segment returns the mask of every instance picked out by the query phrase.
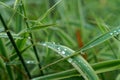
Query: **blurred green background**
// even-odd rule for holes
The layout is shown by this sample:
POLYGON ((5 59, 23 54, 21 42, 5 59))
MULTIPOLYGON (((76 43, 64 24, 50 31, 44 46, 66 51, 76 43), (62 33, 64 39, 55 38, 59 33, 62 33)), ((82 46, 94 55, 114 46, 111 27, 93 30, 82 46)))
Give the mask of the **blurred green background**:
MULTIPOLYGON (((102 34, 103 34, 114 28, 119 26, 120 24, 120 0, 60 0, 23 0, 24 7, 25 11, 23 11, 21 0, 0 0, 0 12, 2 15, 7 25, 11 31, 11 33, 16 34, 17 38, 15 38, 16 45, 17 45, 20 51, 25 50, 23 55, 25 60, 28 61, 35 61, 36 63, 34 64, 29 64, 26 66, 30 69, 29 70, 33 76, 38 75, 39 75, 39 69, 37 65, 37 61, 36 57, 34 53, 34 49, 31 47, 27 49, 24 48, 28 47, 31 43, 28 34, 26 34, 18 35, 27 28, 26 23, 27 22, 30 28, 37 26, 43 27, 39 29, 39 28, 35 31, 31 32, 35 43, 40 42, 54 42, 58 44, 64 45, 74 50, 77 50, 81 48, 85 45, 90 41, 102 34), (24 14, 25 16, 24 12, 26 12, 26 16, 24 17, 19 14, 24 14), (25 39, 18 39, 18 36, 19 37, 25 37, 25 39), (49 25, 46 27, 42 26, 44 25, 49 25), (56 3, 59 2, 58 4, 56 3)), ((98 63, 98 62, 110 60, 115 60, 120 58, 120 54, 119 35, 116 35, 117 39, 113 38, 109 40, 86 51, 85 50, 86 55, 81 55, 91 64, 98 63)), ((8 56, 3 55, 4 53, 0 50, 0 72, 1 80, 6 78, 9 80, 9 76, 8 78, 9 72, 8 74, 6 70, 4 70, 5 67, 4 63, 10 65, 15 65, 12 68, 13 74, 15 75, 15 79, 19 80, 26 79, 24 75, 24 74, 24 70, 20 70, 22 67, 18 57, 13 58, 11 57, 15 55, 15 51, 14 49, 10 43, 9 39, 7 38, 6 37, 2 23, 0 23, 0 38, 4 44, 4 45, 6 49, 6 55, 8 56), (11 60, 6 63, 6 59, 10 59, 11 60), (20 71, 23 73, 20 77, 20 71)), ((53 51, 47 48, 42 47, 40 46, 36 46, 37 48, 38 55, 40 59, 40 63, 42 67, 49 64, 61 58, 61 56, 57 54, 53 51)), ((67 70, 73 68, 67 61, 62 61, 57 64, 50 67, 44 70, 43 69, 44 75, 62 71, 67 70)), ((115 79, 119 73, 119 70, 115 70, 117 71, 107 72, 99 75, 101 79, 102 80, 115 80, 115 79)), ((78 77, 73 77, 66 79, 62 79, 65 80, 80 80, 80 78, 78 77)), ((2 50, 2 45, 1 44, 1 48, 2 50)))

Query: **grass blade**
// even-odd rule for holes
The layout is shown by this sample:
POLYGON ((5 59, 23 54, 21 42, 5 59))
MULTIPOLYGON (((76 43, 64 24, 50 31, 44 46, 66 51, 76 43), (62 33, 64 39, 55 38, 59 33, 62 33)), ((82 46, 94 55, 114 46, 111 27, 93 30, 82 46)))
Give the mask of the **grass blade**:
MULTIPOLYGON (((33 47, 34 53, 38 62, 40 62, 40 59, 38 55, 38 51, 36 46, 34 44, 33 47)), ((35 43, 34 35, 31 33, 29 33, 29 37, 32 39, 30 40, 32 45, 33 44, 35 43)), ((27 17, 26 11, 23 1, 21 0, 21 2, 22 6, 21 6, 24 14, 25 16, 26 17, 27 17)), ((25 21, 25 23, 28 29, 29 27, 30 29, 28 22, 26 21, 27 19, 25 21)), ((41 65, 41 64, 38 64, 39 68, 40 70, 42 66, 41 65)), ((43 71, 40 71, 41 75, 43 75, 43 71)))
POLYGON ((83 48, 79 50, 81 51, 84 51, 97 45, 104 42, 105 41, 119 34, 120 34, 120 27, 118 27, 102 35, 91 41, 89 43, 82 47, 83 48))
MULTIPOLYGON (((97 63, 91 65, 97 74, 106 72, 120 69, 120 60, 112 60, 108 61, 105 61, 97 63)), ((68 70, 56 73, 43 76, 34 78, 31 80, 43 80, 47 79, 52 80, 63 79, 75 76, 82 76, 75 70, 77 69, 72 69, 68 70)))
POLYGON ((5 21, 4 21, 2 16, 1 15, 0 13, 0 18, 3 25, 8 36, 11 42, 15 49, 17 54, 19 57, 19 58, 21 61, 25 70, 26 70, 28 77, 31 78, 31 76, 28 70, 26 65, 25 64, 23 57, 20 55, 20 51, 19 51, 13 38, 10 32, 9 31, 9 30, 6 24, 5 25, 5 21))
MULTIPOLYGON (((67 59, 69 63, 73 65, 78 72, 81 73, 82 76, 87 80, 98 80, 98 78, 94 71, 91 67, 87 62, 88 61, 85 61, 80 55, 78 56, 74 56, 68 59, 67 59)), ((40 44, 44 46, 45 46, 55 51, 61 55, 61 56, 66 57, 71 55, 71 54, 75 52, 75 51, 72 50, 66 47, 61 45, 58 45, 48 42, 40 44)))
POLYGON ((45 25, 38 25, 34 27, 28 28, 27 31, 30 32, 42 29, 48 28, 56 25, 57 24, 49 24, 45 25))
MULTIPOLYGON (((4 42, 1 38, 0 41, 0 50, 1 48, 0 53, 3 53, 1 55, 5 57, 5 59, 6 57, 8 61, 9 61, 7 49, 6 50, 4 42)), ((6 66, 7 72, 9 75, 8 75, 10 79, 10 80, 14 80, 14 78, 15 78, 11 67, 10 66, 6 66)))
POLYGON ((12 11, 16 12, 17 13, 22 17, 25 18, 25 16, 20 13, 16 10, 14 9, 2 2, 0 2, 0 6, 1 5, 11 10, 12 11))
POLYGON ((41 21, 53 10, 62 0, 60 0, 57 2, 49 9, 43 14, 43 16, 38 19, 38 22, 41 21))
MULTIPOLYGON (((0 38, 8 38, 7 34, 5 33, 0 33, 0 38)), ((16 34, 14 34, 12 33, 13 38, 16 39, 24 39, 16 34)))

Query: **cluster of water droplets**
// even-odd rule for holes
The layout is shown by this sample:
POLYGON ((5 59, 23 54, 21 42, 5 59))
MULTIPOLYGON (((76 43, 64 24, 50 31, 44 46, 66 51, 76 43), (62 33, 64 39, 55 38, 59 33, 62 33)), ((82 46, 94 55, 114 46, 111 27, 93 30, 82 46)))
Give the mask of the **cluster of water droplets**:
POLYGON ((26 61, 27 64, 35 64, 37 62, 30 60, 26 61))
POLYGON ((62 53, 62 56, 65 55, 67 49, 64 48, 64 49, 60 47, 58 47, 57 50, 61 55, 62 53))
POLYGON ((109 34, 112 36, 117 35, 120 33, 120 28, 117 29, 119 30, 115 30, 109 34))
POLYGON ((66 48, 63 48, 56 44, 54 43, 56 42, 52 42, 52 44, 48 42, 49 43, 42 43, 43 46, 46 46, 50 48, 56 49, 57 52, 63 56, 65 56, 65 54, 67 50, 66 48))
MULTIPOLYGON (((5 63, 5 65, 12 65, 23 64, 19 61, 13 61, 5 63)), ((27 64, 36 64, 36 62, 32 60, 28 60, 24 62, 27 64)))

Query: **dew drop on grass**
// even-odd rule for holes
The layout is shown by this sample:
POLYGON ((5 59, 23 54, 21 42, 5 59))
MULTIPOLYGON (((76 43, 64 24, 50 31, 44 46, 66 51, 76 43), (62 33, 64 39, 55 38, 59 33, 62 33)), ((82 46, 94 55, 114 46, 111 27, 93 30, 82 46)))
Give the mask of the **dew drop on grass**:
POLYGON ((65 54, 65 51, 60 52, 63 54, 65 54))
POLYGON ((61 51, 59 46, 57 49, 59 51, 61 51))
POLYGON ((46 46, 46 44, 44 43, 41 45, 46 46))
POLYGON ((116 34, 119 34, 117 31, 116 34))
POLYGON ((26 61, 27 64, 33 64, 35 62, 33 61, 26 61))
POLYGON ((115 34, 117 31, 114 31, 115 34))
POLYGON ((110 35, 113 35, 113 33, 110 33, 110 35))
POLYGON ((31 37, 28 37, 28 39, 31 39, 31 37))
POLYGON ((74 61, 70 58, 68 60, 68 62, 72 63, 70 62, 74 61))

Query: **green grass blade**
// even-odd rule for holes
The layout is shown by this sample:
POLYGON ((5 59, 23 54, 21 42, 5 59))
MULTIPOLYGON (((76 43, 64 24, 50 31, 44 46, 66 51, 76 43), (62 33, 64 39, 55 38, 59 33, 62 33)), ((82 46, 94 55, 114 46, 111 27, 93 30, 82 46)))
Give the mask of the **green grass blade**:
MULTIPOLYGON (((73 65, 78 72, 81 73, 82 76, 87 80, 98 80, 98 76, 96 75, 94 71, 91 67, 87 62, 88 61, 84 60, 79 54, 79 56, 75 56, 68 59, 67 59, 69 63, 73 65)), ((41 45, 45 46, 55 51, 61 55, 62 57, 66 57, 71 55, 71 54, 75 52, 76 51, 71 50, 71 49, 64 46, 55 44, 50 42, 45 42, 47 43, 41 43, 41 45)))
MULTIPOLYGON (((9 61, 7 49, 6 49, 4 41, 1 39, 0 40, 0 53, 3 53, 1 55, 8 59, 8 61, 9 61)), ((6 66, 7 71, 9 75, 8 75, 10 79, 10 80, 14 80, 14 78, 15 78, 11 67, 10 66, 6 66)))
POLYGON ((13 46, 16 51, 16 52, 19 57, 19 58, 21 61, 25 70, 26 70, 28 77, 31 78, 31 76, 28 70, 26 65, 25 64, 23 57, 22 57, 18 48, 9 30, 1 14, 0 13, 0 18, 3 25, 8 36, 13 46))
POLYGON ((2 2, 0 2, 0 6, 1 5, 11 10, 12 11, 16 12, 17 13, 22 17, 25 18, 25 16, 17 11, 17 10, 14 9, 2 2))
MULTIPOLYGON (((14 59, 18 58, 17 54, 14 54, 9 57, 11 61, 16 60, 14 59)), ((22 54, 31 47, 34 45, 31 45, 24 48, 24 49, 19 52, 22 54)))
POLYGON ((28 28, 27 31, 30 32, 43 29, 51 27, 57 25, 55 24, 48 24, 44 25, 37 25, 34 27, 28 28))
POLYGON ((58 36, 62 37, 60 38, 65 40, 63 41, 65 42, 69 45, 72 46, 70 45, 75 46, 77 45, 75 41, 66 33, 62 30, 60 29, 55 29, 59 32, 57 32, 58 36))
POLYGON ((18 34, 20 36, 21 34, 21 36, 25 34, 30 33, 35 31, 40 30, 47 28, 54 27, 56 25, 54 24, 47 24, 43 25, 39 25, 25 29, 21 30, 18 34))
POLYGON ((58 80, 67 78, 75 76, 80 76, 80 75, 75 69, 71 69, 69 70, 68 70, 56 73, 43 76, 34 78, 31 80, 47 80, 45 79, 54 80, 58 80))
POLYGON ((38 22, 41 21, 53 10, 62 0, 60 0, 57 2, 50 8, 43 14, 43 16, 38 19, 38 22))
MULTIPOLYGON (((91 65, 97 74, 106 72, 120 69, 120 60, 112 60, 108 61, 105 61, 97 63, 91 65)), ((34 78, 31 80, 43 80, 47 79, 52 80, 63 79, 75 76, 82 76, 75 70, 77 69, 72 69, 68 70, 56 73, 43 76, 34 78)))
MULTIPOLYGON (((23 39, 23 38, 16 34, 12 33, 13 38, 16 39, 23 39)), ((8 38, 7 34, 5 33, 0 33, 0 38, 8 38)))
POLYGON ((82 48, 80 51, 83 51, 93 47, 101 43, 102 43, 107 40, 119 34, 120 34, 120 27, 118 27, 114 29, 98 37, 90 42, 84 46, 82 48))
MULTIPOLYGON (((40 59, 38 55, 38 51, 36 46, 35 45, 31 46, 33 47, 33 50, 35 55, 38 62, 40 62, 40 59)), ((35 42, 34 34, 30 33, 29 32, 29 36, 31 39, 30 40, 31 44, 34 44, 35 42)), ((21 1, 23 12, 25 16, 26 17, 27 17, 27 15, 24 3, 22 2, 24 1, 21 1)), ((27 28, 30 28, 29 24, 26 20, 27 20, 26 18, 25 22, 27 28)), ((42 70, 41 69, 40 73, 42 76, 44 74, 42 70)), ((42 66, 41 65, 41 64, 38 64, 39 68, 40 70, 42 66)))

